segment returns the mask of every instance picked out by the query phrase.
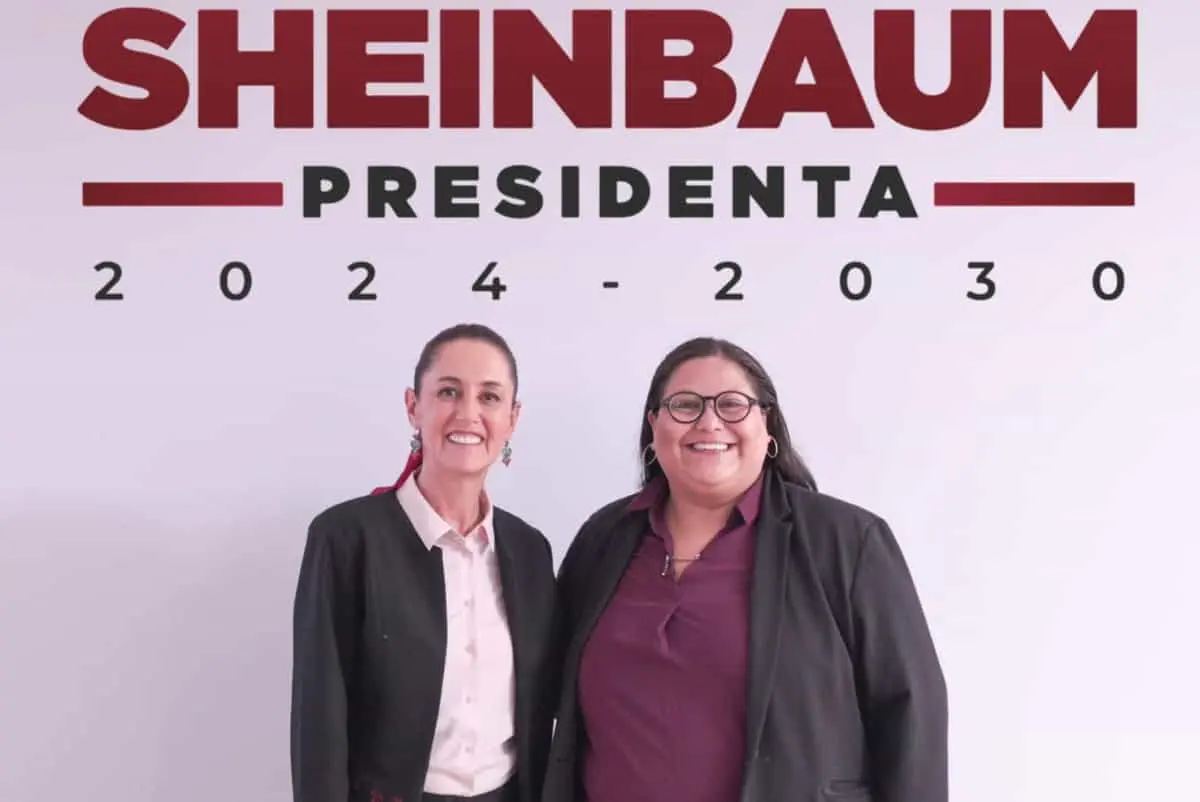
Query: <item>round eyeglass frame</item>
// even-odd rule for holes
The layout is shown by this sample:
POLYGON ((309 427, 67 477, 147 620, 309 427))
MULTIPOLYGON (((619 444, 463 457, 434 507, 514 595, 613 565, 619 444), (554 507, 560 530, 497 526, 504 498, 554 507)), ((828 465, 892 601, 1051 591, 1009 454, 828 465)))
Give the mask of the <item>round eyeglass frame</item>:
POLYGON ((672 419, 681 424, 695 423, 703 416, 706 408, 710 403, 714 412, 719 419, 727 423, 738 423, 746 419, 753 408, 757 406, 765 411, 771 406, 743 392, 729 390, 713 395, 707 396, 691 391, 678 391, 666 397, 658 404, 658 408, 665 409, 672 419), (722 413, 718 401, 732 396, 746 403, 745 413, 736 417, 730 417, 722 413), (695 415, 687 416, 682 415, 672 408, 672 401, 680 398, 689 398, 699 400, 700 404, 699 410, 695 415))

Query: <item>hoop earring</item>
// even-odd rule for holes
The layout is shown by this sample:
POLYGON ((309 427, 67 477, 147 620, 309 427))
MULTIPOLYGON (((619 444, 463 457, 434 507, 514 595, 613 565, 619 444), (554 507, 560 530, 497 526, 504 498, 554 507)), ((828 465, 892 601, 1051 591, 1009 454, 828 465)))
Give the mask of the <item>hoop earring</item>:
POLYGON ((656 459, 656 455, 653 448, 653 443, 645 445, 647 446, 641 452, 642 463, 647 466, 653 464, 656 459))
POLYGON ((506 442, 501 451, 501 462, 507 467, 511 464, 512 456, 512 449, 508 440, 506 442))
POLYGON ((410 448, 413 453, 420 451, 422 447, 422 438, 420 432, 415 431, 410 441, 410 448))
POLYGON ((779 450, 778 442, 774 436, 770 436, 766 454, 768 459, 774 459, 778 456, 779 450), (772 447, 775 449, 772 451, 772 447))

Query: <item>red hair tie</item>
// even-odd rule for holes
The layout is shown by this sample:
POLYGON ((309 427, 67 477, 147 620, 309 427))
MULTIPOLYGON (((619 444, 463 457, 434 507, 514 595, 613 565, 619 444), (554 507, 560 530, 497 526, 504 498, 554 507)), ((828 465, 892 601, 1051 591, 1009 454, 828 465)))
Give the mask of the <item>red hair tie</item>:
POLYGON ((423 450, 417 450, 411 453, 405 466, 401 474, 393 485, 377 487, 372 491, 371 495, 377 495, 390 492, 394 492, 400 488, 409 477, 422 463, 423 450))

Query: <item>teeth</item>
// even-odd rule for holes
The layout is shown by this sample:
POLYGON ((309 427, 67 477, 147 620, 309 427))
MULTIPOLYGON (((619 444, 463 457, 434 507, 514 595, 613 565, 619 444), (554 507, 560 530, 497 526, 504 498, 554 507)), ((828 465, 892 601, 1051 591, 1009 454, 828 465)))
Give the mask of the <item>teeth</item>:
POLYGON ((701 451, 724 451, 728 450, 730 446, 728 444, 720 443, 694 443, 689 446, 691 449, 701 451))
POLYGON ((476 445, 482 443, 482 438, 475 435, 463 434, 450 434, 447 439, 451 442, 462 445, 476 445))

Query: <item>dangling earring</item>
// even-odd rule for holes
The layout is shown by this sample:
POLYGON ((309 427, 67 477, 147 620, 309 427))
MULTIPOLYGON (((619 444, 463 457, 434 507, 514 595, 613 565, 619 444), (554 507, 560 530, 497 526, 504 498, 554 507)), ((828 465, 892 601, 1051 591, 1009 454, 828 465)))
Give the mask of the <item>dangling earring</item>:
POLYGON ((422 440, 420 432, 416 431, 413 435, 410 442, 410 447, 412 452, 415 453, 421 450, 422 446, 422 440))
POLYGON ((778 456, 779 450, 778 442, 774 436, 770 436, 768 443, 768 446, 766 452, 767 459, 774 459, 778 456))
POLYGON ((652 465, 656 458, 656 454, 654 450, 653 444, 647 444, 645 448, 642 450, 641 455, 643 464, 647 466, 652 465))
POLYGON ((507 440, 501 451, 501 459, 503 464, 507 467, 511 464, 512 454, 512 448, 507 440))

